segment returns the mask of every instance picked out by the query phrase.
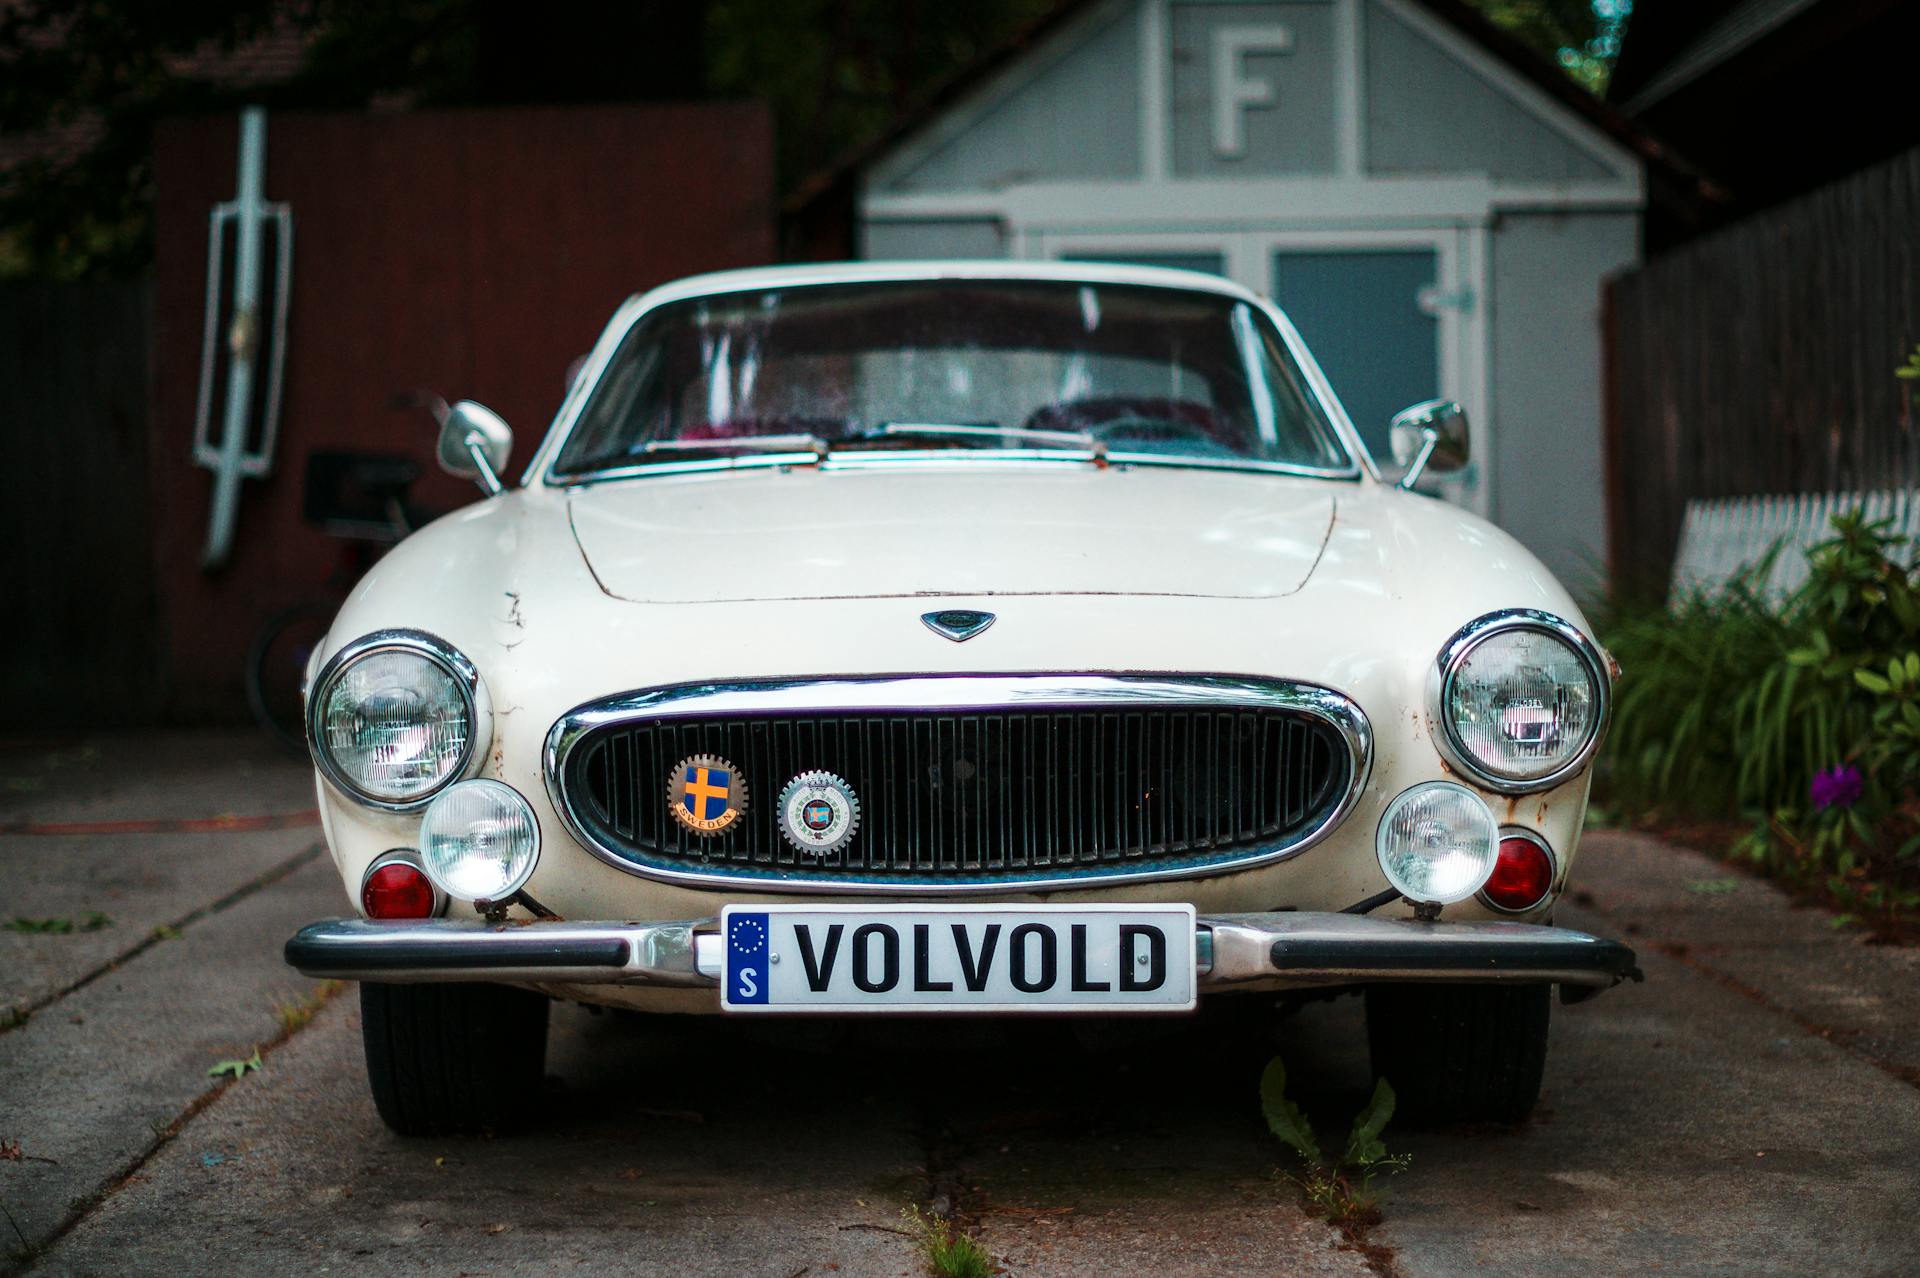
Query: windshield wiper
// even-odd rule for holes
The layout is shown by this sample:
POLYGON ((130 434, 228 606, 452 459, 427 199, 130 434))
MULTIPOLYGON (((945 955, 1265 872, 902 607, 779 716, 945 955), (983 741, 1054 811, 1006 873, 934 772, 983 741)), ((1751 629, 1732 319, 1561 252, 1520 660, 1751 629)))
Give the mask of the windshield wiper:
POLYGON ((702 439, 675 439, 651 440, 644 444, 642 451, 648 454, 686 452, 733 452, 778 453, 804 450, 813 454, 816 460, 824 458, 830 449, 827 440, 809 433, 786 434, 702 439))
POLYGON ((849 438, 860 440, 891 438, 947 438, 976 440, 1009 439, 1067 448, 1085 449, 1096 463, 1106 464, 1106 444, 1089 433, 955 423, 887 422, 849 438))

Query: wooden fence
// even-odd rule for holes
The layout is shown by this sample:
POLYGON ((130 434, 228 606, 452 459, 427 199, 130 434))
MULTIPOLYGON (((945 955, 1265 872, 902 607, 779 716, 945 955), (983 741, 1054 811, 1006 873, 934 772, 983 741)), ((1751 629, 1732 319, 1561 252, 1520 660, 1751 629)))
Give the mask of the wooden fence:
POLYGON ((1608 472, 1612 576, 1621 587, 1664 589, 1689 499, 1746 495, 1894 490, 1920 482, 1920 439, 1912 398, 1917 385, 1892 376, 1920 340, 1920 149, 1777 209, 1764 212, 1616 279, 1609 292, 1610 391, 1608 472))
POLYGON ((7 606, 0 634, 0 728, 77 733, 104 722, 137 722, 150 716, 158 695, 159 655, 155 630, 149 454, 149 338, 152 288, 145 281, 113 284, 9 283, 0 286, 0 440, 4 440, 4 481, 0 481, 0 542, 4 543, 7 606))

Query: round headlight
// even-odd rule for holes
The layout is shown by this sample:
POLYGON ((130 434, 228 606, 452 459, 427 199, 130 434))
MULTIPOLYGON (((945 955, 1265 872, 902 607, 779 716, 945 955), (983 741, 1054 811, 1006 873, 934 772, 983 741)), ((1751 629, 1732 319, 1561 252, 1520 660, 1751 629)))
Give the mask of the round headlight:
POLYGON ((1590 641, 1570 624, 1542 612, 1513 612, 1483 617, 1457 634, 1440 656, 1437 713, 1448 758, 1474 779, 1505 792, 1525 792, 1555 786, 1584 767, 1597 746, 1606 715, 1609 688, 1599 654, 1590 641))
POLYGON ((538 859, 539 841, 538 825, 528 801, 510 786, 490 779, 475 779, 453 785, 430 802, 422 819, 419 842, 422 863, 431 881, 449 896, 460 900, 498 902, 512 896, 527 882, 538 859))
POLYGON ((1380 865, 1390 884, 1411 902, 1444 905, 1472 897, 1486 882, 1497 863, 1499 828, 1486 803, 1466 787, 1450 782, 1429 782, 1410 788, 1390 803, 1377 830, 1376 849, 1380 865))
POLYGON ((335 783, 365 803, 395 809, 415 808, 460 776, 483 745, 476 737, 483 728, 478 677, 463 655, 433 637, 416 632, 391 631, 370 635, 345 647, 329 661, 312 689, 309 707, 309 733, 317 762, 335 783))

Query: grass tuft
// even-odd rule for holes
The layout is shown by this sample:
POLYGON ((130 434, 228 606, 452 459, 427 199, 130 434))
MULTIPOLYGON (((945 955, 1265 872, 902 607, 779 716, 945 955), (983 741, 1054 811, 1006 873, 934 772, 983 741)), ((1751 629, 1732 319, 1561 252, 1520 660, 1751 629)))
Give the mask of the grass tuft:
POLYGON ((998 1270, 985 1249, 972 1238, 956 1229, 952 1222, 913 1206, 902 1210, 902 1218, 922 1255, 929 1273, 939 1278, 991 1278, 998 1270))
POLYGON ((273 1010, 284 1034, 290 1035, 305 1027, 318 1013, 341 986, 341 982, 334 980, 321 981, 315 990, 305 996, 275 1003, 273 1010))

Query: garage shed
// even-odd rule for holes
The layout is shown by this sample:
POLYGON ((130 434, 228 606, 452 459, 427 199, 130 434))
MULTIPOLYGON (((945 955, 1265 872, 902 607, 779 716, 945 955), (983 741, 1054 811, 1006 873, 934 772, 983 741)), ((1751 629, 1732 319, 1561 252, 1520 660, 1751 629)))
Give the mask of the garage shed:
POLYGON ((1512 530, 1573 586, 1592 587, 1604 560, 1602 279, 1638 261, 1646 165, 1630 133, 1561 74, 1454 0, 1101 0, 1068 5, 1040 32, 980 68, 853 165, 851 205, 859 253, 870 258, 1093 259, 1182 266, 1222 274, 1276 298, 1307 338, 1364 439, 1385 459, 1388 419, 1400 406, 1436 395, 1461 400, 1474 421, 1474 464, 1439 490, 1512 530))

